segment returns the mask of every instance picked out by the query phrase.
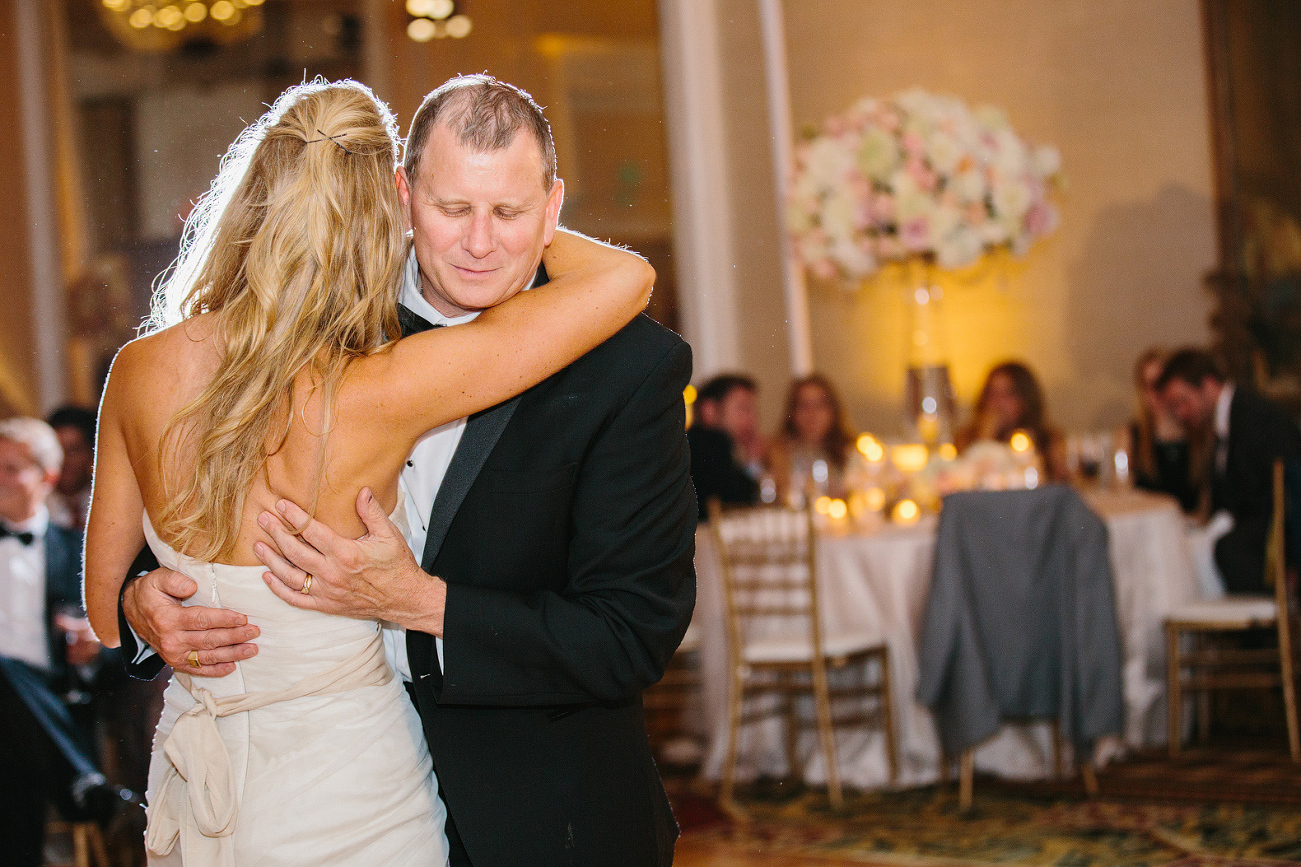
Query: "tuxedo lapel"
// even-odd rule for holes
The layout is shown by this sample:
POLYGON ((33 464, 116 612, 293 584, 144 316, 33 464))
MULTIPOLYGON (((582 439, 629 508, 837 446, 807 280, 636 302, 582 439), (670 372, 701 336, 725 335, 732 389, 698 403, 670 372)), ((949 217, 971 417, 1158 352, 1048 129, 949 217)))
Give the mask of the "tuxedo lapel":
POLYGON ((432 574, 433 566, 454 516, 520 402, 521 396, 517 397, 470 417, 435 499, 430 513, 426 541, 421 560, 422 569, 432 574))

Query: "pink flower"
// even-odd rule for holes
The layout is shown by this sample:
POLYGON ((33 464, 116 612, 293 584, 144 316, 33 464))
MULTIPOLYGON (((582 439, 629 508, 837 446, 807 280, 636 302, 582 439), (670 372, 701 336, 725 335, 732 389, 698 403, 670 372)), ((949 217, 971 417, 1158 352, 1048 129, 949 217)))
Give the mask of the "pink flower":
POLYGON ((929 192, 935 189, 938 179, 937 175, 930 169, 926 165, 919 155, 909 157, 905 164, 905 171, 920 189, 929 192))
POLYGON ((1041 237, 1051 232, 1056 228, 1058 217, 1056 210, 1049 204, 1041 201, 1031 206, 1025 216, 1025 230, 1032 237, 1041 237))
POLYGON ((878 194, 872 200, 872 214, 874 221, 880 224, 892 223, 896 216, 895 198, 888 194, 878 194))
POLYGON ((836 268, 830 259, 825 258, 812 262, 811 269, 814 275, 821 280, 833 280, 836 276, 836 268))
POLYGON ((900 241, 905 249, 912 252, 926 251, 930 246, 930 226, 927 217, 916 217, 905 222, 900 230, 900 241))

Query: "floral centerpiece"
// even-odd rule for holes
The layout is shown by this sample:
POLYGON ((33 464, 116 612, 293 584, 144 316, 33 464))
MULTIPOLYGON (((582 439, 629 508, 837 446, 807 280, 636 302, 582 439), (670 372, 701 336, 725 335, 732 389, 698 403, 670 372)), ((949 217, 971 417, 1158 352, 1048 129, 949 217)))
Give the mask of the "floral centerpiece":
POLYGON ((1033 147, 1016 134, 1001 111, 987 106, 971 111, 960 99, 912 89, 890 99, 862 98, 845 112, 828 118, 821 129, 798 146, 787 219, 798 257, 812 273, 824 279, 843 278, 856 281, 874 273, 884 262, 918 257, 931 260, 942 269, 970 265, 991 248, 1006 247, 1018 255, 1057 226, 1058 216, 1048 194, 1059 178, 1060 156, 1054 147, 1033 147))

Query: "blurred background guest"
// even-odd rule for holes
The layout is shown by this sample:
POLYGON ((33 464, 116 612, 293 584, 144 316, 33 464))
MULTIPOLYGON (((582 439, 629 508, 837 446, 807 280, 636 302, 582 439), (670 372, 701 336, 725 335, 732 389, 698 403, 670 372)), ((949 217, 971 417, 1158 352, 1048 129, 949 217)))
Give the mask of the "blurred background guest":
POLYGON ((762 439, 758 433, 757 387, 753 379, 741 374, 728 373, 716 376, 700 387, 694 409, 693 423, 687 434, 691 452, 691 473, 697 496, 700 520, 706 520, 709 499, 716 498, 725 504, 754 504, 760 499, 758 478, 762 473, 762 439))
POLYGON ((61 451, 55 432, 39 419, 17 418, 0 422, 0 845, 4 864, 40 866, 48 806, 54 803, 67 819, 109 819, 122 801, 120 791, 108 785, 95 760, 92 706, 88 700, 100 673, 111 675, 119 667, 106 660, 82 613, 80 587, 82 534, 52 524, 45 502, 59 475, 61 451))
POLYGON ((988 374, 975 405, 972 421, 955 436, 955 444, 961 452, 977 441, 986 440, 1008 443, 1015 432, 1022 431, 1028 436, 1042 461, 1047 480, 1054 482, 1067 480, 1065 441, 1059 431, 1049 422, 1042 389, 1033 371, 1021 361, 1007 361, 996 366, 988 374))
POLYGON ((96 425, 96 413, 84 407, 69 405, 55 409, 46 421, 54 429, 63 452, 62 466, 53 491, 47 501, 51 522, 61 527, 83 531, 90 498, 96 425))
POLYGON ((1213 519, 1222 512, 1232 519, 1231 526, 1214 544, 1214 561, 1225 590, 1230 593, 1265 593, 1264 574, 1265 543, 1272 512, 1272 469, 1275 460, 1301 458, 1301 431, 1283 409, 1244 386, 1227 379, 1210 353, 1196 348, 1187 348, 1174 353, 1166 363, 1157 384, 1157 391, 1190 436, 1206 435, 1214 445, 1209 451, 1210 502, 1213 519))
POLYGON ((1197 513, 1210 503, 1202 501, 1209 496, 1206 460, 1208 445, 1204 431, 1190 436, 1157 392, 1156 386, 1169 355, 1165 350, 1154 347, 1141 353, 1135 363, 1134 376, 1138 405, 1137 415, 1130 422, 1124 434, 1135 486, 1143 489, 1174 496, 1187 514, 1197 513))
POLYGON ((787 501, 793 492, 814 492, 840 498, 846 495, 845 476, 848 465, 856 453, 853 447, 854 435, 848 426, 841 401, 832 383, 823 375, 815 373, 793 381, 787 393, 782 425, 770 442, 767 455, 768 469, 775 481, 778 500, 787 501))

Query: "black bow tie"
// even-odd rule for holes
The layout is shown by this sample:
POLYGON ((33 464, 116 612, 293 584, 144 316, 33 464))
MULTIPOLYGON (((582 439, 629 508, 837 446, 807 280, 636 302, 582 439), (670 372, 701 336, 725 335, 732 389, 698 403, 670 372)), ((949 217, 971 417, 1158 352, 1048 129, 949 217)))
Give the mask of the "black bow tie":
POLYGON ((433 324, 403 305, 398 305, 398 315, 403 337, 410 336, 438 327, 444 327, 440 324, 433 324))
POLYGON ((23 531, 14 531, 0 524, 0 539, 12 537, 16 539, 24 546, 31 545, 35 539, 34 533, 23 531))

